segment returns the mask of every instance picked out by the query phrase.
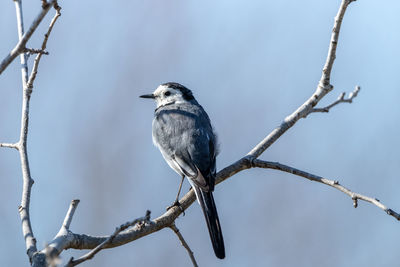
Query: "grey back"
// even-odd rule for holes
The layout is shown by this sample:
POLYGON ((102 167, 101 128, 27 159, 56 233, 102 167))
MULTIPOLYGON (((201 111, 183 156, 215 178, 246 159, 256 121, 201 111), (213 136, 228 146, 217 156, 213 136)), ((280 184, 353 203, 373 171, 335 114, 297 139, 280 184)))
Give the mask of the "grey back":
POLYGON ((194 99, 186 103, 178 104, 172 104, 160 107, 155 112, 155 116, 153 122, 153 142, 158 146, 169 165, 179 173, 188 177, 200 187, 204 190, 209 190, 213 191, 215 182, 216 168, 217 141, 211 125, 209 117, 202 107, 194 99), (174 164, 178 164, 180 168, 173 168, 174 164), (199 170, 201 174, 199 178, 199 170))

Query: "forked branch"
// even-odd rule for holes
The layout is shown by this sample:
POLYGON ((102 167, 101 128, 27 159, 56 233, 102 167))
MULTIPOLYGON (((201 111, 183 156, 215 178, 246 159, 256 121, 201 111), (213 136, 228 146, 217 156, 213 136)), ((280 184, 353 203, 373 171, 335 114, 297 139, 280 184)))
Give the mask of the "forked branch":
POLYGON ((331 108, 341 103, 352 103, 353 99, 357 96, 361 88, 359 87, 361 86, 356 86, 354 90, 350 93, 348 98, 345 98, 346 93, 344 92, 339 95, 338 99, 329 105, 325 107, 321 108, 314 108, 313 107, 312 112, 329 112, 331 108))
MULTIPOLYGON (((22 6, 21 0, 14 0, 16 11, 18 33, 19 41, 17 45, 3 61, 0 65, 0 75, 4 70, 18 55, 20 56, 23 94, 22 105, 21 119, 20 136, 18 142, 14 143, 1 143, 0 147, 14 148, 18 150, 20 157, 23 184, 22 191, 21 203, 19 207, 23 236, 24 235, 27 254, 31 263, 36 266, 34 257, 37 253, 36 239, 34 236, 30 218, 30 203, 31 189, 34 182, 31 175, 27 150, 27 143, 29 124, 29 109, 30 97, 32 92, 33 82, 36 75, 37 65, 43 53, 38 53, 37 58, 35 61, 31 77, 28 81, 28 66, 27 62, 28 58, 27 53, 26 44, 50 8, 54 6, 59 14, 59 9, 56 0, 43 1, 41 11, 30 27, 27 32, 24 32, 24 28, 22 6)), ((44 51, 47 43, 48 36, 46 36, 41 49, 44 51)), ((54 24, 54 18, 47 34, 49 34, 54 24)), ((43 258, 37 259, 36 263, 43 262, 43 258)))
MULTIPOLYGON (((399 220, 400 215, 380 202, 379 200, 354 192, 340 184, 338 181, 332 180, 303 171, 293 167, 275 162, 264 161, 248 157, 244 157, 233 164, 221 170, 217 175, 216 183, 218 184, 228 179, 237 173, 241 171, 253 168, 262 168, 278 170, 285 172, 333 187, 346 194, 351 197, 353 201, 362 200, 372 203, 383 210, 389 215, 399 220)), ((115 236, 111 242, 107 244, 104 248, 110 248, 120 246, 160 230, 166 227, 171 227, 176 218, 182 213, 181 209, 175 206, 170 209, 165 213, 152 221, 153 223, 146 225, 140 229, 132 228, 115 236)), ((65 248, 84 249, 93 249, 104 241, 109 237, 101 237, 91 236, 84 234, 75 234, 74 232, 73 237, 75 241, 70 243, 70 246, 65 248)), ((185 196, 180 199, 180 203, 183 209, 187 209, 195 200, 194 192, 191 189, 185 196)))
POLYGON ((37 54, 36 58, 35 58, 31 74, 27 83, 27 87, 31 90, 33 88, 33 84, 36 77, 39 64, 41 58, 43 54, 46 54, 45 50, 47 46, 47 42, 52 30, 54 25, 57 20, 61 15, 61 7, 55 1, 54 7, 56 11, 56 13, 51 21, 47 31, 44 37, 44 39, 42 43, 41 48, 37 54), (44 52, 39 52, 42 51, 44 52))
POLYGON ((313 109, 325 95, 329 93, 334 88, 330 83, 330 77, 334 61, 336 57, 336 50, 338 42, 340 30, 345 12, 348 6, 354 0, 342 0, 342 1, 335 19, 326 61, 324 65, 321 77, 317 87, 315 91, 308 100, 304 103, 295 111, 284 119, 285 120, 247 154, 247 156, 257 158, 281 136, 296 123, 299 119, 307 117, 311 113, 313 109))
POLYGON ((255 159, 252 166, 262 168, 273 169, 278 170, 296 175, 307 179, 313 181, 321 183, 332 187, 344 193, 350 197, 353 201, 353 205, 356 209, 358 206, 358 200, 362 200, 370 203, 385 211, 388 215, 392 216, 398 220, 400 220, 400 214, 394 211, 383 204, 376 198, 369 197, 352 191, 339 183, 340 182, 336 180, 332 180, 316 175, 307 172, 276 162, 272 162, 255 159))
MULTIPOLYGON (((56 2, 56 0, 51 0, 42 5, 42 9, 34 20, 26 33, 20 38, 18 43, 16 45, 11 51, 2 61, 0 64, 0 76, 2 73, 15 58, 22 52, 23 52, 26 47, 26 44, 42 21, 44 17, 45 17, 47 13, 56 2)), ((20 0, 13 0, 16 2, 20 2, 20 0)))
POLYGON ((137 226, 138 228, 145 227, 146 223, 148 224, 151 223, 150 220, 150 214, 151 214, 149 210, 147 210, 146 214, 144 217, 138 218, 132 221, 121 225, 115 229, 114 233, 107 238, 101 243, 89 252, 76 260, 75 261, 72 257, 70 260, 67 264, 66 267, 70 267, 75 266, 87 260, 91 259, 100 251, 113 241, 114 238, 121 232, 132 226, 138 225, 137 226))

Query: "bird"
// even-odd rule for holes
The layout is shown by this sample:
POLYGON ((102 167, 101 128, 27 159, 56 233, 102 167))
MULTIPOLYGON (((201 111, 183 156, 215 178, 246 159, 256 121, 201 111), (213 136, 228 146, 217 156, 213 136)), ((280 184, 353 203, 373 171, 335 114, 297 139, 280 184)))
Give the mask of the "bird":
POLYGON ((154 145, 159 149, 165 160, 171 168, 181 176, 181 180, 176 198, 172 206, 178 206, 182 209, 179 202, 179 196, 184 178, 187 177, 189 182, 195 193, 197 200, 203 212, 205 218, 214 252, 217 258, 221 259, 225 259, 225 250, 223 237, 216 207, 213 196, 216 174, 216 157, 218 153, 217 137, 213 129, 208 115, 203 108, 197 101, 193 95, 192 91, 180 84, 175 82, 169 82, 159 85, 153 93, 139 96, 142 98, 146 98, 155 100, 156 104, 152 126, 152 137, 154 145))

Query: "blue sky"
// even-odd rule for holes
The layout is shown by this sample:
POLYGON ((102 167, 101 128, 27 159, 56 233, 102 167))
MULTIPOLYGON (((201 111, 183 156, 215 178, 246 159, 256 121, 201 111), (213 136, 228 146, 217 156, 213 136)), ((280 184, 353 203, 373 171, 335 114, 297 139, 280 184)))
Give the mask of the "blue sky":
MULTIPOLYGON (((150 139, 154 104, 137 96, 151 92, 162 82, 177 81, 189 87, 208 113, 218 134, 222 148, 216 166, 221 169, 244 155, 314 92, 326 57, 332 26, 340 1, 158 1, 60 1, 62 12, 48 43, 49 56, 43 58, 32 96, 28 154, 35 183, 32 193, 31 213, 34 232, 41 247, 57 233, 71 199, 82 199, 71 227, 74 232, 101 235, 110 234, 117 225, 143 215, 150 208, 153 217, 159 216, 174 199, 180 178, 167 165, 150 139)), ((362 202, 354 210, 351 200, 337 190, 287 174, 269 170, 246 170, 216 187, 215 196, 226 244, 226 259, 221 261, 214 257, 202 214, 195 204, 176 222, 201 266, 394 266, 398 263, 399 223, 376 207, 362 202)), ((400 80, 399 70, 400 20, 398 13, 400 2, 393 0, 383 1, 360 0, 351 4, 344 19, 331 81, 335 89, 321 102, 321 106, 333 102, 342 91, 351 92, 356 84, 363 88, 353 103, 337 106, 327 114, 313 114, 300 121, 262 155, 261 159, 281 162, 340 182, 355 191, 377 198, 396 211, 400 210, 399 150, 400 80)), ((0 266, 28 266, 18 212, 22 182, 18 156, 15 151, 0 148, 0 210, 3 215, 0 221, 0 266)), ((190 260, 171 230, 166 229, 122 247, 101 252, 85 266, 134 266, 189 266, 190 260)), ((19 135, 21 96, 19 63, 15 61, 0 77, 0 142, 14 142, 19 135)), ((17 42, 15 11, 13 1, 1 1, 0 6, 0 55, 5 56, 17 42)), ((40 3, 24 1, 25 27, 29 25, 38 12, 40 3)), ((50 13, 30 42, 28 47, 38 47, 51 17, 50 13)), ((65 251, 61 259, 81 255, 85 251, 65 251)))

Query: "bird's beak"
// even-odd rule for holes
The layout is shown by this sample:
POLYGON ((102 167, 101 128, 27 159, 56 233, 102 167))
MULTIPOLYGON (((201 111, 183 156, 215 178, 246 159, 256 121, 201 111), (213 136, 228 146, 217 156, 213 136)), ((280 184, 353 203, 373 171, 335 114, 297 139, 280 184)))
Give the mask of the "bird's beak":
POLYGON ((155 95, 153 94, 148 94, 144 95, 141 95, 140 98, 149 98, 154 99, 155 97, 155 95))

